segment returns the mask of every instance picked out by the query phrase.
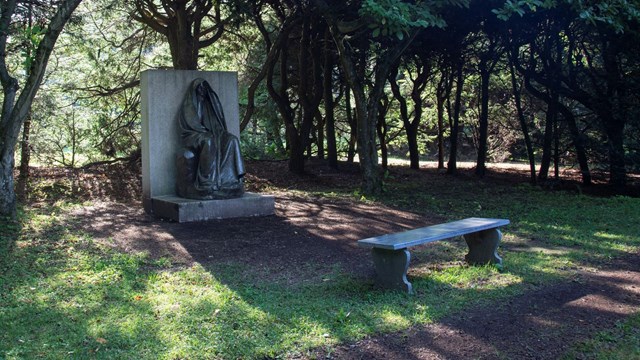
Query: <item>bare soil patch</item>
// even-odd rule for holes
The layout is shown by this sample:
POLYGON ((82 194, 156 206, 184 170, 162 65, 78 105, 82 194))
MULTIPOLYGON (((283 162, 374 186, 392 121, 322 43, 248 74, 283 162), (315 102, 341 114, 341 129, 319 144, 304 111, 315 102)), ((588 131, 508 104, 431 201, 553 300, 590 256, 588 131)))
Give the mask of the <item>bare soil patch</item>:
MULTIPOLYGON (((344 163, 340 172, 331 171, 320 163, 312 164, 308 175, 297 176, 287 173, 286 162, 248 162, 247 188, 253 191, 268 191, 276 194, 276 212, 275 216, 181 224, 164 221, 145 214, 140 205, 140 182, 139 167, 132 165, 116 165, 88 171, 74 171, 35 169, 34 194, 30 200, 35 207, 39 201, 55 201, 56 194, 93 201, 73 212, 71 224, 91 234, 100 242, 126 252, 146 251, 154 258, 168 257, 177 265, 204 264, 247 263, 265 280, 286 282, 293 285, 305 281, 316 281, 317 277, 337 269, 366 278, 374 275, 367 250, 356 247, 357 239, 442 222, 438 216, 413 213, 347 199, 304 195, 290 189, 320 190, 356 188, 360 178, 356 167, 344 163)), ((577 342, 592 336, 598 331, 613 327, 615 322, 640 309, 640 256, 633 256, 616 262, 595 272, 581 272, 573 282, 538 288, 508 302, 468 310, 431 325, 416 327, 401 332, 376 336, 339 347, 328 352, 320 349, 310 356, 318 358, 353 359, 498 359, 543 359, 556 358, 577 342)), ((505 168, 491 170, 485 181, 520 183, 528 181, 526 171, 505 168)), ((434 168, 427 168, 418 172, 399 167, 392 170, 396 176, 443 177, 434 168)), ((577 177, 569 178, 560 186, 571 191, 585 191, 577 185, 577 177)), ((600 195, 608 194, 607 188, 603 186, 588 190, 600 195)), ((470 177, 470 170, 463 170, 460 177, 470 177)), ((635 184, 630 191, 637 191, 635 184)))

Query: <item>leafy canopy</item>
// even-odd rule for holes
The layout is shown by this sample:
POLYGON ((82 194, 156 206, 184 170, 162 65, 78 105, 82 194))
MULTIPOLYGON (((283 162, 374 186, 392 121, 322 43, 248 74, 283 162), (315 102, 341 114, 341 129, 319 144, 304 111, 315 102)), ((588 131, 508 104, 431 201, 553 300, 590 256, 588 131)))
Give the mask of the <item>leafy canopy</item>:
POLYGON ((466 0, 419 1, 417 2, 410 2, 394 0, 364 0, 362 6, 359 11, 359 15, 369 23, 368 27, 373 31, 372 36, 375 38, 381 36, 394 36, 401 40, 411 30, 415 28, 420 28, 435 27, 442 28, 446 26, 444 19, 439 15, 438 11, 447 6, 452 6, 468 7, 470 1, 466 0))
POLYGON ((612 28, 617 33, 627 32, 637 26, 640 19, 640 1, 636 0, 525 0, 507 0, 502 8, 492 10, 501 20, 506 20, 515 14, 523 16, 528 12, 535 12, 541 9, 548 9, 561 6, 568 7, 577 14, 579 18, 593 25, 603 24, 612 28))

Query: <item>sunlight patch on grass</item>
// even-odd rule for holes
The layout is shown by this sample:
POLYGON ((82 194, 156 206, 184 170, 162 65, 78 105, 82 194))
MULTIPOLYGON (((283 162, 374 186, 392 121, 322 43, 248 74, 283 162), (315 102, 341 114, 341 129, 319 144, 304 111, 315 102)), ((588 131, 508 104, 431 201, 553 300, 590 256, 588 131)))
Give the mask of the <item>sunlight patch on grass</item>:
POLYGON ((403 329, 411 325, 411 321, 403 316, 395 312, 389 310, 381 311, 378 317, 377 325, 379 329, 385 332, 389 332, 396 331, 403 329))

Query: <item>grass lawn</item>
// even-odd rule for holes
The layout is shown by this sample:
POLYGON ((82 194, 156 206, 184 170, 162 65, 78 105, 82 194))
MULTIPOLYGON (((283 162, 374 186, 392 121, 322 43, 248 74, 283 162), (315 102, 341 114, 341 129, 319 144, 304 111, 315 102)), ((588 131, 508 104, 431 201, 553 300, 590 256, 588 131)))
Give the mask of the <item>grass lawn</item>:
MULTIPOLYGON (((429 323, 473 305, 496 304, 529 290, 569 279, 579 267, 596 267, 615 258, 638 252, 640 245, 640 199, 622 197, 600 198, 557 192, 549 192, 525 185, 515 186, 473 182, 464 179, 455 178, 437 183, 388 179, 386 195, 368 200, 352 192, 322 192, 321 196, 333 196, 383 204, 419 213, 436 213, 452 220, 470 216, 510 218, 512 223, 505 231, 503 255, 506 264, 502 273, 491 267, 456 266, 440 268, 418 267, 412 270, 414 288, 423 289, 414 296, 376 290, 371 283, 357 279, 337 269, 320 280, 292 285, 281 282, 256 281, 256 271, 250 264, 176 266, 167 259, 152 259, 145 254, 123 254, 99 245, 89 235, 73 230, 67 212, 77 205, 64 202, 24 209, 18 222, 2 222, 0 233, 0 359, 51 358, 131 359, 272 358, 303 355, 315 347, 330 347, 342 342, 429 323), (524 247, 541 251, 517 251, 524 247)), ((570 357, 618 358, 616 354, 640 354, 639 318, 637 314, 617 327, 576 348, 570 357)), ((461 252, 443 242, 437 245, 446 251, 461 252)))

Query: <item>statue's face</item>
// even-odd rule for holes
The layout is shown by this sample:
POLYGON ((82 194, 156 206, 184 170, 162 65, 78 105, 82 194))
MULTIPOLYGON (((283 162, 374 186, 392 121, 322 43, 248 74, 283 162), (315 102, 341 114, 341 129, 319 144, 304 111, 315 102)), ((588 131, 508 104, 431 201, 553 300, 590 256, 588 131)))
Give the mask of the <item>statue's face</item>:
POLYGON ((198 100, 202 101, 205 97, 205 87, 202 85, 198 85, 196 89, 196 93, 198 100))

